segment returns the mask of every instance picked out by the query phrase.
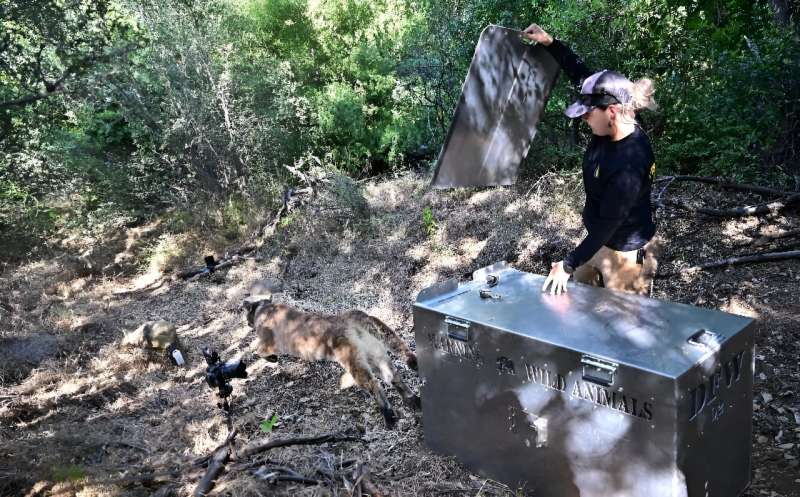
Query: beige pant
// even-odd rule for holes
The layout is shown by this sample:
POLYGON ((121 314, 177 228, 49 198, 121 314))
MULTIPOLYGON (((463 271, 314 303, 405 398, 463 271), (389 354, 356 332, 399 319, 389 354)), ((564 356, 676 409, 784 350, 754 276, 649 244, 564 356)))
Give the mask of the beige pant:
POLYGON ((604 246, 588 261, 576 269, 573 276, 575 281, 592 285, 644 295, 650 295, 652 281, 657 269, 657 259, 660 255, 662 245, 656 236, 644 248, 646 253, 642 264, 637 263, 637 250, 627 251, 616 251, 604 246))

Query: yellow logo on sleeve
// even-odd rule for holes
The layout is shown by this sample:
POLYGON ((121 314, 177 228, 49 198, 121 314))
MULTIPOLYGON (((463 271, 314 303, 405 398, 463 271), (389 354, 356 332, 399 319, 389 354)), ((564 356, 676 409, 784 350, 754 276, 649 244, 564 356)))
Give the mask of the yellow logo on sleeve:
POLYGON ((652 164, 650 168, 650 177, 651 181, 655 179, 656 169, 656 162, 652 163, 652 164))

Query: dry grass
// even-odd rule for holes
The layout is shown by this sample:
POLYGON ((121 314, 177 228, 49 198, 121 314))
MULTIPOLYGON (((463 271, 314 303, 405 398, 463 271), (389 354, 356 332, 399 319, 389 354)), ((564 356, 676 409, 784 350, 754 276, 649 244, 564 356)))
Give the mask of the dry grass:
MULTIPOLYGON (((50 281, 71 288, 80 277, 62 277, 58 261, 42 261, 16 267, 2 275, 0 298, 25 297, 1 318, 15 328, 0 330, 0 339, 28 340, 30 344, 50 344, 51 352, 29 364, 23 375, 0 377, 0 435, 11 442, 0 450, 0 495, 79 495, 87 497, 148 495, 166 483, 121 482, 146 470, 180 469, 182 476, 166 478, 177 495, 189 495, 200 475, 189 467, 193 459, 207 454, 225 439, 226 428, 213 393, 204 382, 205 364, 197 349, 204 344, 217 349, 224 358, 240 356, 250 361, 248 379, 234 381, 233 403, 239 444, 263 437, 259 424, 276 412, 279 420, 273 435, 282 437, 340 431, 362 433, 366 443, 344 443, 278 448, 251 460, 252 466, 227 473, 216 488, 221 496, 282 495, 316 496, 333 495, 330 487, 260 481, 253 472, 261 466, 287 466, 306 476, 318 479, 320 468, 340 469, 343 462, 355 459, 368 464, 374 481, 392 496, 438 495, 516 495, 514 490, 471 474, 452 459, 432 453, 425 447, 419 420, 408 410, 395 430, 386 430, 372 400, 359 389, 338 390, 339 366, 331 363, 310 363, 283 357, 276 366, 252 355, 253 336, 238 307, 253 284, 265 278, 279 278, 285 289, 275 299, 305 310, 332 313, 357 308, 381 318, 412 343, 412 303, 421 289, 446 278, 459 277, 501 259, 511 260, 520 269, 542 273, 582 237, 579 209, 583 200, 579 177, 553 175, 517 187, 443 191, 430 191, 426 179, 407 174, 391 180, 367 182, 361 189, 323 197, 324 203, 301 208, 262 246, 259 257, 195 282, 168 282, 152 291, 118 294, 123 289, 141 288, 158 279, 160 270, 197 263, 207 251, 225 249, 220 239, 170 231, 170 222, 134 235, 122 235, 114 250, 142 269, 140 273, 115 277, 92 276, 69 294, 43 292, 50 281), (186 369, 175 368, 161 354, 120 348, 121 333, 144 321, 164 319, 182 327, 181 338, 189 363, 186 369), (75 334, 71 327, 79 317, 102 316, 102 325, 75 334), (421 218, 426 207, 436 219, 436 231, 429 235, 421 218), (65 468, 75 468, 75 481, 56 481, 65 468)), ((680 283, 661 286, 661 297, 685 301, 697 290, 680 283)), ((743 299, 725 301, 731 310, 749 306, 752 312, 765 313, 743 299)), ((722 225, 719 237, 733 237, 743 226, 722 225)), ((418 389, 418 377, 399 365, 405 382, 418 389)), ((349 495, 345 479, 336 478, 337 495, 349 495)), ((352 469, 341 469, 340 473, 352 483, 352 469)), ((399 397, 390 393, 393 404, 400 405, 399 397)))

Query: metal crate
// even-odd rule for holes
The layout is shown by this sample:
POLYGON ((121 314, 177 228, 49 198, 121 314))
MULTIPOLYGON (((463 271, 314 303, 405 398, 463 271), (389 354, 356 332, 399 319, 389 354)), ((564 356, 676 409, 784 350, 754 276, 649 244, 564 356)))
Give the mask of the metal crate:
POLYGON ((568 293, 556 296, 540 292, 545 278, 515 270, 503 262, 475 272, 472 281, 460 285, 452 280, 422 291, 413 307, 419 369, 423 380, 422 401, 425 440, 434 451, 457 456, 469 469, 543 497, 732 497, 740 495, 750 482, 754 340, 754 320, 745 317, 571 283, 568 293))

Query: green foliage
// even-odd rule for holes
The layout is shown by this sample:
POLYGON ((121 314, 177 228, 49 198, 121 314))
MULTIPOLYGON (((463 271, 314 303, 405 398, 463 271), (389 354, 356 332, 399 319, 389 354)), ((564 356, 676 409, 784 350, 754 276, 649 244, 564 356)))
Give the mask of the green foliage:
POLYGON ((620 50, 599 52, 586 46, 587 59, 593 51, 596 67, 616 67, 635 78, 645 76, 654 77, 661 111, 656 115, 644 113, 645 122, 649 124, 659 164, 662 168, 685 173, 714 174, 763 181, 769 178, 769 157, 775 143, 776 131, 774 126, 780 115, 792 106, 791 95, 798 92, 799 43, 796 37, 774 25, 767 5, 748 2, 729 2, 723 6, 716 2, 629 2, 625 6, 609 1, 605 10, 594 14, 610 16, 619 9, 624 14, 614 18, 610 31, 587 37, 593 31, 589 22, 578 23, 577 29, 565 27, 567 37, 577 43, 594 42, 601 47, 600 38, 607 38, 620 50))
POLYGON ((68 81, 87 76, 97 64, 108 61, 112 55, 120 55, 121 51, 117 45, 121 41, 131 41, 135 36, 135 25, 114 0, 26 0, 4 2, 1 7, 3 32, 0 54, 0 66, 3 70, 0 80, 0 108, 13 108, 37 101, 49 94, 61 92, 68 81))
POLYGON ((72 481, 77 481, 86 477, 86 472, 85 468, 79 465, 72 464, 68 466, 56 466, 52 468, 52 474, 53 480, 57 482, 72 481))
POLYGON ((278 420, 278 416, 276 412, 270 419, 263 420, 259 425, 260 430, 264 433, 270 433, 278 420))
MULTIPOLYGON (((797 7, 788 20, 776 21, 770 2, 691 0, 579 0, 547 1, 473 0, 120 0, 13 0, 0 4, 3 28, 0 34, 0 222, 5 240, 22 233, 25 247, 61 224, 95 223, 112 211, 141 212, 179 205, 183 211, 200 202, 221 205, 219 218, 229 237, 237 236, 251 214, 242 205, 275 205, 285 183, 293 181, 284 168, 310 155, 324 158, 328 168, 353 176, 431 164, 446 135, 479 34, 490 23, 521 29, 534 21, 575 49, 593 68, 614 68, 634 78, 654 78, 661 111, 641 115, 652 139, 660 171, 721 175, 755 181, 789 184, 792 175, 800 185, 797 132, 800 115, 800 38, 797 33, 797 7)), ((550 96, 523 173, 577 168, 588 137, 586 128, 563 117, 563 110, 575 95, 563 77, 550 96)), ((358 189, 340 180, 329 192, 335 201, 353 206, 352 218, 369 215, 358 189)), ((429 237, 436 229, 433 214, 422 220, 429 237)))
MULTIPOLYGON (((494 23, 522 29, 533 21, 567 43, 595 69, 615 68, 635 79, 646 76, 655 80, 661 111, 656 114, 645 112, 642 118, 655 146, 660 169, 768 180, 774 170, 797 175, 791 168, 798 161, 786 159, 793 154, 779 140, 797 126, 800 85, 800 41, 795 31, 775 24, 767 2, 729 2, 662 0, 567 0, 560 2, 469 2, 462 1, 424 2, 428 27, 410 43, 417 55, 408 58, 409 67, 423 79, 431 117, 439 124, 433 143, 443 140, 478 34, 484 25, 494 23)), ((527 160, 528 166, 539 171, 554 168, 575 168, 579 163, 580 152, 588 137, 586 128, 574 128, 562 111, 575 94, 563 78, 552 93, 527 160)))
MULTIPOLYGON (((665 131, 657 144, 663 161, 676 171, 727 176, 744 180, 764 181, 774 179, 776 170, 770 170, 774 165, 783 168, 792 164, 772 155, 779 149, 783 133, 781 123, 787 114, 797 116, 800 109, 797 98, 800 93, 798 62, 800 62, 800 45, 777 32, 767 32, 761 37, 746 40, 745 46, 735 50, 724 50, 708 55, 695 54, 693 69, 683 74, 670 74, 662 78, 663 107, 665 131)), ((730 43, 728 37, 720 38, 720 44, 730 43)))
POLYGON ((0 251, 4 259, 13 259, 25 256, 32 249, 38 245, 43 238, 55 228, 61 216, 58 210, 41 202, 37 193, 37 184, 35 180, 42 172, 41 168, 42 164, 36 161, 25 161, 26 157, 19 154, 8 154, 0 157, 0 251), (33 177, 32 181, 25 180, 33 177))
POLYGON ((223 236, 229 239, 236 239, 245 233, 247 225, 247 220, 249 213, 248 207, 244 199, 239 195, 233 194, 225 201, 221 210, 220 223, 223 230, 223 236))
POLYGON ((286 229, 290 226, 291 226, 295 219, 295 215, 291 214, 290 214, 281 218, 277 226, 282 229, 286 229))
POLYGON ((38 145, 42 135, 38 133, 56 127, 64 121, 72 94, 91 93, 96 77, 113 61, 121 64, 138 42, 136 25, 115 0, 30 0, 20 1, 10 0, 0 4, 0 17, 2 24, 0 31, 0 143, 5 151, 30 149, 38 145))
POLYGON ((317 101, 314 110, 318 117, 319 132, 322 138, 327 140, 332 145, 344 146, 348 145, 360 148, 356 154, 369 152, 369 134, 365 128, 365 118, 364 111, 365 103, 364 94, 360 95, 347 84, 339 83, 330 83, 317 97, 317 101))
POLYGON ((244 36, 239 45, 241 49, 254 53, 267 53, 279 60, 288 62, 294 70, 302 74, 302 79, 313 78, 314 57, 313 52, 320 49, 310 18, 306 15, 307 7, 307 0, 252 0, 246 3, 237 24, 232 21, 231 27, 242 30, 244 36))
POLYGON ((422 221, 425 232, 428 237, 431 238, 435 235, 438 229, 438 224, 430 207, 424 207, 422 214, 422 221))

